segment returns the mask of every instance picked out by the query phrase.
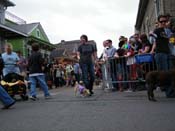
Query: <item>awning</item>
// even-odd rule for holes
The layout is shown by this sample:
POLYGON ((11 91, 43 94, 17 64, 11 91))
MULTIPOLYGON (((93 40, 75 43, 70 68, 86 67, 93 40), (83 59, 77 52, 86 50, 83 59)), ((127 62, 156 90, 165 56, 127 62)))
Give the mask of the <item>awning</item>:
POLYGON ((0 36, 1 36, 5 38, 9 38, 22 37, 27 37, 27 34, 21 32, 11 28, 5 25, 1 24, 0 25, 0 36))

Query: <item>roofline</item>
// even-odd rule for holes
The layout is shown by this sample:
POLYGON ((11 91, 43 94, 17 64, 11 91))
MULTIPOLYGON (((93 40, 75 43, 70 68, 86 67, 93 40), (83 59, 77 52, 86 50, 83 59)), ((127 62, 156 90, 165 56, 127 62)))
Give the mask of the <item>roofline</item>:
POLYGON ((2 24, 0 24, 0 27, 4 28, 11 31, 21 35, 25 37, 28 37, 28 35, 24 33, 18 31, 7 26, 2 24))
POLYGON ((47 40, 50 42, 50 41, 43 27, 39 21, 39 25, 37 26, 41 27, 41 30, 44 34, 47 40))
POLYGON ((26 25, 32 24, 36 24, 36 26, 32 29, 31 29, 29 33, 28 31, 28 35, 29 35, 38 27, 40 27, 41 30, 48 41, 50 42, 50 41, 42 26, 40 22, 35 22, 37 23, 30 23, 26 25))
POLYGON ((36 24, 36 26, 29 31, 31 32, 27 32, 29 36, 29 34, 30 34, 38 27, 39 23, 40 22, 35 22, 37 23, 29 23, 25 25, 36 24))
POLYGON ((149 1, 150 0, 140 0, 138 10, 137 16, 136 20, 135 29, 138 30, 141 28, 142 22, 144 18, 145 14, 145 11, 148 5, 149 1))

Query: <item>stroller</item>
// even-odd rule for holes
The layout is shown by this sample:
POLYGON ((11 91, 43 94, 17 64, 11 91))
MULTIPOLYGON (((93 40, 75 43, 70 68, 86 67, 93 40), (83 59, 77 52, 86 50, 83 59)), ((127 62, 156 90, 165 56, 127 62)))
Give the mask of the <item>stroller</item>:
POLYGON ((24 100, 28 100, 27 89, 26 85, 24 81, 24 77, 18 74, 14 73, 10 73, 3 77, 2 81, 1 79, 1 84, 3 87, 8 93, 12 98, 16 95, 21 95, 19 96, 23 99, 22 100, 26 101, 24 100))

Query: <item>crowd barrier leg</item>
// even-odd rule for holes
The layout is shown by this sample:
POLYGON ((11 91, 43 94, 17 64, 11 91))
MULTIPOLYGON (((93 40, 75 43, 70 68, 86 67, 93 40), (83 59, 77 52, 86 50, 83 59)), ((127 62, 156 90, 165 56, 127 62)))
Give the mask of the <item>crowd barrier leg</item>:
POLYGON ((108 62, 104 62, 106 63, 102 64, 102 82, 103 80, 102 84, 103 82, 102 88, 105 89, 112 89, 113 85, 112 87, 112 83, 111 80, 112 82, 111 77, 109 70, 109 63, 108 62))

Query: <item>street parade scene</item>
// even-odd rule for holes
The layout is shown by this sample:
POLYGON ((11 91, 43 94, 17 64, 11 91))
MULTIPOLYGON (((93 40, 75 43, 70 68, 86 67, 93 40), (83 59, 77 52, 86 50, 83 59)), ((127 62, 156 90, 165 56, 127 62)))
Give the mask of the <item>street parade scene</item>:
POLYGON ((64 1, 40 1, 0 0, 0 102, 0 131, 81 131, 127 131, 131 130, 136 131, 174 131, 175 117, 175 12, 175 0, 137 0, 129 1, 111 0, 109 1, 91 0, 84 3, 80 0, 64 1), (16 14, 25 15, 26 20, 21 18, 16 14), (50 42, 56 40, 61 42, 50 42), (127 10, 121 9, 121 6, 127 10), (41 21, 42 23, 35 21, 41 21))

